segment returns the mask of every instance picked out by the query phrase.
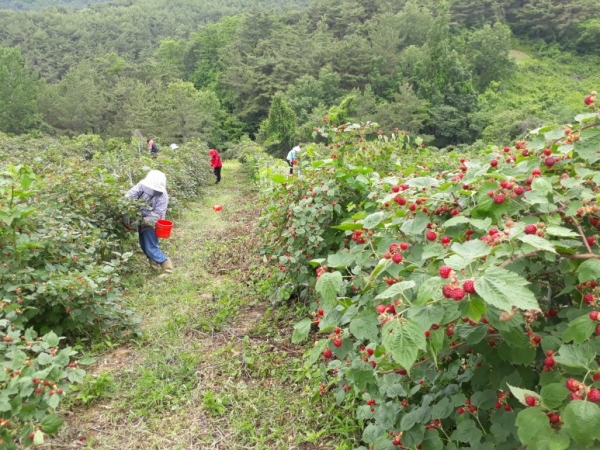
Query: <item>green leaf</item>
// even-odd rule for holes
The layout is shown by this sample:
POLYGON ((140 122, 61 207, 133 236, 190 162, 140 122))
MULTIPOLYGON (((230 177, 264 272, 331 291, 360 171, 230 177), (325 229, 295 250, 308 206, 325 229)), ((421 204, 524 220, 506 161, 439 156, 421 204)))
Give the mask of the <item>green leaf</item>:
POLYGON ((502 268, 493 266, 488 268, 481 277, 477 278, 475 282, 475 288, 478 295, 482 297, 485 302, 504 311, 509 311, 515 306, 524 310, 540 309, 534 294, 525 286, 529 283, 523 278, 515 273, 502 268))
POLYGON ((481 257, 489 255, 491 251, 491 247, 479 240, 474 240, 463 243, 455 243, 451 246, 451 250, 469 262, 481 257))
POLYGON ((354 255, 347 251, 341 251, 341 252, 334 254, 329 255, 327 259, 327 265, 331 268, 345 268, 349 266, 354 263, 355 259, 355 255, 354 255))
POLYGON ((570 392, 563 383, 552 383, 542 387, 540 394, 541 396, 543 405, 550 409, 558 409, 567 398, 570 392))
POLYGON ((582 283, 589 280, 594 280, 600 278, 600 260, 596 259, 589 259, 580 264, 577 270, 579 282, 582 283))
POLYGON ((552 192, 552 185, 550 181, 546 178, 544 177, 538 177, 533 180, 533 181, 531 185, 532 191, 537 192, 543 195, 545 195, 551 192, 552 192))
POLYGON ((454 410, 454 408, 450 401, 448 397, 443 397, 438 403, 434 405, 431 414, 431 419, 444 419, 448 417, 454 410))
POLYGON ((405 234, 411 236, 415 236, 423 234, 429 222, 429 218, 425 213, 419 212, 414 219, 409 219, 404 222, 401 227, 401 231, 405 234))
POLYGON ((287 177, 281 174, 274 174, 269 178, 274 182, 280 184, 285 182, 287 181, 287 177))
POLYGON ((467 317, 475 322, 479 322, 482 316, 487 312, 487 308, 484 302, 478 297, 470 296, 469 300, 465 302, 461 302, 461 309, 462 315, 467 317))
POLYGON ((596 354, 595 348, 589 341, 582 344, 569 345, 563 344, 558 351, 554 358, 557 363, 574 368, 589 369, 590 364, 595 360, 596 354))
POLYGON ((357 340, 376 341, 378 340, 379 321, 377 312, 372 309, 365 309, 352 319, 348 330, 354 335, 357 340))
POLYGON ((53 409, 56 409, 58 406, 61 400, 59 395, 57 394, 51 395, 48 401, 48 406, 53 409))
POLYGON ((596 326, 596 322, 591 320, 589 316, 585 314, 572 321, 568 325, 567 330, 563 333, 562 338, 564 342, 568 342, 572 341, 576 344, 581 344, 591 336, 595 332, 596 326))
POLYGON ((518 239, 523 242, 527 244, 532 246, 537 249, 551 252, 556 253, 554 247, 551 242, 543 238, 536 235, 521 235, 518 239))
POLYGON ((374 375, 374 370, 372 366, 368 363, 359 359, 354 359, 350 368, 348 369, 347 374, 348 379, 352 381, 356 386, 357 390, 362 390, 366 389, 369 384, 376 384, 376 379, 374 375))
POLYGON ((328 272, 323 274, 322 274, 316 284, 315 289, 317 293, 321 295, 324 303, 330 305, 334 304, 338 293, 342 285, 343 278, 341 272, 334 272, 330 273, 328 272))
POLYGON ((545 437, 552 436, 554 433, 550 426, 548 418, 544 412, 538 407, 528 407, 519 412, 516 419, 516 424, 518 428, 518 435, 521 442, 525 445, 527 445, 540 439, 540 437, 545 437))
POLYGON ((434 324, 440 324, 445 314, 445 309, 438 303, 434 304, 410 308, 407 313, 408 318, 419 324, 423 330, 428 330, 434 324))
POLYGON ((567 406, 561 415, 563 421, 567 429, 576 443, 580 445, 588 447, 592 445, 596 439, 600 438, 600 406, 588 401, 571 401, 567 406))
POLYGON ((388 322, 384 325, 382 332, 382 337, 383 345, 395 361, 403 367, 410 375, 410 369, 418 357, 418 350, 425 350, 427 345, 423 330, 415 323, 411 321, 407 321, 403 323, 396 319, 388 322))
POLYGON ((342 222, 344 223, 330 227, 332 228, 344 231, 353 230, 358 230, 363 228, 363 224, 361 223, 349 222, 342 222))
POLYGON ((599 116, 598 115, 595 111, 591 113, 579 114, 574 117, 575 121, 580 122, 586 122, 591 120, 589 119, 595 119, 599 116))
POLYGON ((56 432, 65 421, 56 414, 51 414, 44 417, 41 422, 42 431, 49 434, 52 434, 56 432))
POLYGON ((471 448, 476 448, 483 435, 481 431, 473 420, 467 419, 458 424, 456 429, 451 436, 451 440, 457 440, 465 443, 469 443, 471 448))
POLYGON ((364 228, 367 229, 372 229, 378 226, 384 218, 385 214, 382 212, 377 212, 367 216, 363 221, 364 228))
POLYGON ((530 406, 526 402, 525 398, 529 396, 536 398, 539 402, 540 396, 538 393, 528 390, 512 386, 509 384, 507 384, 513 395, 521 403, 526 406, 530 406))
POLYGON ((581 139, 574 144, 574 150, 578 155, 589 163, 592 164, 599 160, 600 160, 600 156, 597 152, 600 148, 600 133, 581 133, 581 139))
POLYGON ((492 413, 491 418, 492 425, 490 429, 499 444, 500 443, 505 442, 510 435, 514 434, 516 438, 515 417, 512 413, 508 413, 502 410, 497 410, 492 413))
POLYGON ((422 450, 443 450, 444 446, 442 441, 437 430, 431 429, 426 431, 422 445, 422 450))
POLYGON ((431 277, 424 281, 419 287, 417 295, 417 300, 412 305, 422 305, 426 303, 431 300, 434 300, 441 297, 441 290, 443 285, 448 282, 440 277, 431 277))
POLYGON ((462 224, 466 224, 470 222, 468 218, 467 217, 458 215, 448 220, 444 223, 444 228, 448 228, 454 226, 462 224))
POLYGON ((292 337, 292 343, 297 343, 301 342, 306 339, 310 331, 312 323, 312 319, 306 318, 299 322, 294 325, 294 331, 292 337))
POLYGON ((375 299, 385 299, 397 297, 403 292, 414 287, 417 284, 413 281, 403 281, 394 284, 388 288, 383 292, 375 297, 375 299))
POLYGON ((375 279, 385 270, 389 267, 392 263, 391 259, 388 259, 382 258, 378 263, 374 270, 372 272, 369 277, 368 283, 369 283, 375 279))
POLYGON ((562 237, 578 237, 577 233, 567 228, 559 226, 548 226, 545 230, 546 234, 553 236, 562 237))
POLYGON ((493 408, 495 403, 498 401, 497 392, 488 388, 487 390, 475 392, 471 397, 471 403, 475 406, 480 409, 487 410, 493 408))
POLYGON ((50 347, 54 347, 58 346, 59 342, 59 338, 58 337, 54 332, 51 332, 47 334, 42 338, 50 347))

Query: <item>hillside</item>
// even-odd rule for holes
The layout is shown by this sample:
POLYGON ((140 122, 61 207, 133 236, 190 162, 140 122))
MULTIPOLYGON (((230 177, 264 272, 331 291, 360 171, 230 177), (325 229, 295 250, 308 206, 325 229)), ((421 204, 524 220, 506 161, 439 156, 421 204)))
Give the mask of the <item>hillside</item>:
POLYGON ((38 10, 46 9, 51 7, 81 8, 96 3, 104 2, 109 0, 0 0, 0 9, 23 11, 38 10))

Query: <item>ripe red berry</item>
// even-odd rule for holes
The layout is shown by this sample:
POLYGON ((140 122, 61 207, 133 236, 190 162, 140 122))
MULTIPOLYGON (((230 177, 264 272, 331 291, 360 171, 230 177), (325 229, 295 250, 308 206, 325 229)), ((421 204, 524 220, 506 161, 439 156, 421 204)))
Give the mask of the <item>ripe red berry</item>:
POLYGON ((323 352, 323 357, 327 359, 331 358, 332 354, 332 351, 329 349, 325 349, 323 352))
POLYGON ((503 406, 502 405, 500 402, 496 402, 494 405, 494 407, 497 409, 499 409, 503 406))
POLYGON ((498 165, 498 161, 495 159, 490 161, 490 165, 493 167, 496 167, 498 165))
POLYGON ((597 373, 593 375, 593 381, 600 381, 600 373, 597 373))
POLYGON ((510 152, 510 148, 509 147, 505 147, 504 146, 503 151, 506 153, 510 152))
POLYGON ((518 185, 513 188, 514 193, 518 195, 522 195, 525 191, 523 187, 518 185))
POLYGON ((342 345, 342 340, 338 339, 334 339, 333 342, 334 346, 339 347, 342 345))
POLYGON ((550 148, 545 148, 543 152, 545 156, 550 156, 552 152, 550 148))
POLYGON ((549 416, 548 416, 551 423, 559 423, 561 419, 559 414, 552 413, 554 414, 549 414, 549 416))
POLYGON ((600 402, 600 390, 593 388, 588 392, 587 397, 588 400, 595 403, 600 402))
POLYGON ((487 190, 487 195, 492 198, 494 197, 495 193, 493 190, 489 190, 488 192, 487 190))
POLYGON ((588 293, 584 295, 583 300, 588 304, 590 304, 594 302, 595 298, 593 294, 589 293, 588 293))
POLYGON ((334 333, 339 334, 343 331, 338 327, 335 327, 334 329, 334 333))
POLYGON ((537 400, 535 397, 531 396, 526 396, 525 399, 526 404, 531 407, 531 406, 535 406, 537 404, 537 400))
POLYGON ((549 356, 551 357, 546 357, 544 361, 544 364, 549 367, 553 367, 555 365, 555 361, 553 357, 549 356))
POLYGON ((319 309, 317 313, 319 316, 323 316, 324 315, 324 311, 321 309, 319 309))
POLYGON ((531 176, 537 176, 541 175, 541 170, 539 168, 535 168, 536 169, 533 169, 531 174, 533 175, 531 176))
POLYGON ((591 246, 595 245, 596 241, 596 238, 593 236, 587 236, 586 239, 587 243, 591 246))
POLYGON ((370 356, 372 356, 374 354, 374 350, 370 348, 366 349, 367 354, 370 356))
POLYGON ((396 186, 398 185, 392 187, 392 191, 396 193, 400 191, 400 186, 396 186))
POLYGON ((435 241, 437 237, 437 234, 433 231, 428 231, 426 234, 426 239, 430 241, 435 241))
POLYGON ((531 235, 536 233, 537 232, 537 228, 536 225, 532 224, 527 224, 529 225, 526 225, 524 230, 525 234, 531 235))
POLYGON ((465 292, 471 294, 475 294, 476 292, 474 285, 474 280, 466 280, 463 284, 463 288, 465 292))
POLYGON ((397 253, 392 256, 392 261, 397 264, 401 263, 403 259, 403 256, 401 254, 397 253))
POLYGON ((452 293, 453 287, 450 285, 444 285, 442 288, 442 292, 445 298, 452 298, 452 293))
POLYGON ((443 245, 447 245, 451 242, 451 238, 448 236, 443 236, 441 239, 442 246, 443 245))
POLYGON ((595 321, 598 320, 599 313, 597 312, 599 311, 592 311, 589 313, 589 317, 590 319, 595 321))
POLYGON ((402 242, 401 244, 400 242, 400 247, 403 251, 407 249, 408 248, 408 244, 406 242, 402 242))
POLYGON ((547 167, 551 167, 556 164, 556 159, 553 157, 547 157, 546 159, 545 157, 544 163, 547 167))
POLYGON ((458 407, 457 413, 460 415, 464 413, 465 411, 466 410, 462 407, 460 407, 459 409, 458 407))
POLYGON ((505 196, 503 194, 499 194, 495 196, 493 200, 494 200, 494 203, 498 204, 502 204, 505 200, 505 196))
POLYGON ((424 333, 425 337, 428 338, 430 337, 430 331, 428 330, 427 329, 424 333))
POLYGON ((452 270, 449 266, 441 266, 438 271, 440 276, 445 279, 449 278, 451 274, 452 270))
POLYGON ((511 411, 512 407, 508 404, 505 404, 504 407, 505 411, 511 411))
POLYGON ((455 301, 459 301, 463 299, 465 296, 465 290, 461 287, 455 287, 457 288, 453 288, 451 292, 451 298, 455 300, 455 301))
POLYGON ((546 350, 545 355, 546 353, 546 356, 550 357, 554 355, 555 352, 552 350, 546 350))
POLYGON ((580 386, 580 382, 572 378, 568 378, 565 384, 565 385, 570 391, 574 392, 578 390, 580 386))
POLYGON ((34 433, 30 433, 29 435, 29 439, 32 440, 34 439, 35 435, 34 433))
POLYGON ((595 99, 593 95, 589 95, 584 98, 584 104, 588 106, 589 106, 594 103, 595 99))

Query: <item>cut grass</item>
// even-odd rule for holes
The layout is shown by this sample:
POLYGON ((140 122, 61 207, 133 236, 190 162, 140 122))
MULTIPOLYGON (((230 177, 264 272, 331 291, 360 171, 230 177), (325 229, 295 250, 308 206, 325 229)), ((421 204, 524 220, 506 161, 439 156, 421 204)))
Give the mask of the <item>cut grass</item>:
POLYGON ((85 383, 61 412, 68 423, 49 444, 49 448, 139 449, 351 449, 358 431, 350 410, 335 405, 330 396, 315 399, 316 383, 307 378, 302 358, 303 348, 290 343, 292 325, 302 311, 291 306, 273 306, 270 299, 276 287, 270 281, 269 268, 262 266, 255 245, 260 236, 256 221, 259 214, 255 189, 237 163, 227 162, 223 170, 224 176, 221 185, 210 188, 207 197, 190 207, 176 222, 171 239, 162 242, 165 251, 173 260, 176 272, 168 278, 160 278, 145 265, 129 281, 128 300, 135 306, 142 321, 140 338, 100 354, 85 383), (212 211, 212 204, 223 204, 222 213, 212 211), (77 439, 82 436, 87 448, 77 439))

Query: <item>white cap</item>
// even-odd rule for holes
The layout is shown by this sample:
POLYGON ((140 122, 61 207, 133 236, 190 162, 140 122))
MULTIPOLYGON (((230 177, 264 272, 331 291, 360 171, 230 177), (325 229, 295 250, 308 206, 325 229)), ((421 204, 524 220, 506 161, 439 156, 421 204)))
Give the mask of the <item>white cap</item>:
POLYGON ((173 143, 170 146, 171 149, 174 150, 179 148, 177 144, 173 143))
POLYGON ((141 182, 141 184, 149 188, 159 192, 165 192, 166 188, 166 176, 163 172, 156 170, 151 170, 141 182))

